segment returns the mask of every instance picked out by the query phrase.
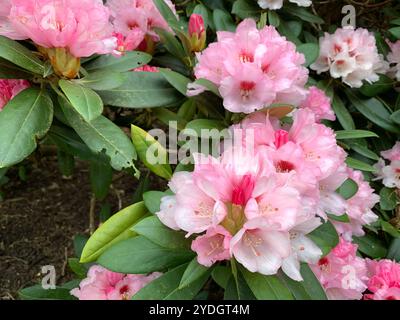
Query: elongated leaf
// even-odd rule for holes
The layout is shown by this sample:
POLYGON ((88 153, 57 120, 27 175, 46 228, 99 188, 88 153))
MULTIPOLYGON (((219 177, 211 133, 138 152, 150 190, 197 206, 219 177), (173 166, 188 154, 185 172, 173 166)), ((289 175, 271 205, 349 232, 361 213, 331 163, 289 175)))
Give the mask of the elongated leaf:
POLYGON ((381 225, 383 231, 389 234, 393 237, 398 238, 400 238, 400 231, 387 221, 382 220, 380 221, 381 225))
POLYGON ((171 249, 185 249, 190 250, 190 241, 185 238, 185 233, 178 231, 171 230, 159 221, 158 217, 152 216, 144 219, 133 226, 132 230, 150 240, 160 246, 171 249))
POLYGON ((350 219, 347 214, 343 214, 339 216, 337 215, 331 214, 327 214, 330 220, 338 221, 339 222, 343 222, 347 223, 350 222, 350 219))
POLYGON ((387 256, 388 259, 394 260, 398 262, 400 262, 400 238, 396 238, 394 239, 393 239, 390 245, 387 256))
POLYGON ((366 100, 358 98, 351 90, 346 90, 346 93, 353 106, 362 114, 369 120, 384 129, 390 132, 396 133, 400 133, 400 127, 393 122, 390 118, 390 113, 380 101, 375 98, 371 98, 366 100))
POLYGON ((364 130, 343 130, 339 131, 336 131, 336 139, 340 140, 345 139, 353 139, 371 137, 377 137, 379 136, 375 133, 370 131, 364 130))
POLYGON ((148 133, 142 129, 136 126, 132 125, 131 128, 132 140, 137 152, 140 159, 146 166, 148 168, 157 175, 166 179, 170 179, 172 175, 172 170, 168 162, 168 155, 166 149, 156 140, 148 133))
POLYGON ((239 0, 235 1, 232 7, 232 13, 238 16, 243 19, 253 17, 251 18, 255 18, 259 17, 259 16, 261 9, 254 1, 250 0, 239 0))
POLYGON ((321 225, 316 229, 307 235, 310 239, 314 241, 316 245, 320 246, 319 247, 322 251, 324 256, 330 252, 339 242, 339 237, 334 226, 333 226, 331 222, 327 221, 321 225))
POLYGON ((45 92, 34 88, 30 88, 21 92, 8 103, 0 113, 0 168, 7 167, 17 163, 21 161, 35 150, 37 144, 36 139, 42 138, 49 129, 52 122, 53 114, 53 105, 51 100, 45 92))
POLYGON ((303 53, 306 61, 304 65, 304 66, 308 67, 310 65, 318 58, 319 52, 319 45, 315 43, 305 43, 298 46, 297 47, 297 51, 300 51, 298 52, 303 53))
POLYGON ((112 167, 116 170, 120 170, 131 167, 135 169, 133 162, 137 155, 132 143, 122 130, 112 122, 103 116, 100 116, 94 120, 89 122, 82 117, 73 108, 68 102, 63 99, 59 99, 64 113, 70 124, 86 144, 93 152, 98 153, 105 150, 106 155, 110 157, 112 167))
POLYGON ((187 268, 187 264, 184 264, 175 268, 156 279, 142 289, 131 298, 134 300, 189 300, 193 299, 203 286, 208 277, 208 274, 205 274, 189 285, 183 288, 179 288, 180 279, 184 273, 185 269, 187 268))
POLYGON ((380 75, 379 80, 370 84, 366 83, 359 89, 362 94, 368 97, 373 97, 383 93, 391 89, 395 83, 395 81, 387 76, 383 75, 380 75))
POLYGON ((400 110, 395 111, 392 115, 391 113, 390 119, 397 124, 400 125, 400 110))
POLYGON ((143 202, 140 202, 127 207, 112 216, 95 231, 86 243, 81 255, 80 262, 85 263, 96 260, 103 252, 113 245, 136 235, 136 233, 131 230, 132 226, 145 216, 147 212, 143 202))
POLYGON ((352 157, 347 157, 345 163, 351 168, 364 171, 371 172, 375 172, 375 168, 368 164, 357 159, 351 158, 352 157))
POLYGON ((322 288, 320 283, 310 268, 306 263, 302 263, 301 265, 300 272, 303 278, 302 284, 304 288, 307 293, 312 299, 313 300, 327 300, 327 297, 323 288, 322 288))
POLYGON ((353 130, 355 129, 355 125, 351 115, 344 105, 341 99, 336 95, 334 95, 332 102, 332 108, 334 111, 340 123, 345 130, 353 130))
POLYGON ((229 268, 225 266, 217 266, 212 270, 212 274, 211 274, 214 281, 221 287, 225 289, 232 274, 230 268, 229 268))
POLYGON ((90 163, 90 176, 91 188, 97 199, 102 200, 107 196, 112 181, 113 173, 112 168, 106 158, 105 161, 94 161, 90 163))
POLYGON ((43 75, 45 71, 44 64, 29 50, 22 45, 17 42, 7 38, 3 36, 0 36, 0 57, 1 57, 13 63, 22 68, 37 74, 43 75))
POLYGON ((383 187, 380 191, 379 196, 380 194, 380 203, 379 203, 382 210, 386 210, 388 211, 392 210, 396 207, 397 203, 396 189, 392 188, 383 187))
POLYGON ((301 20, 313 23, 322 24, 324 23, 324 20, 318 16, 315 15, 311 13, 306 9, 295 5, 285 5, 284 10, 286 12, 301 19, 301 20))
POLYGON ((379 156, 375 153, 366 147, 358 143, 352 142, 350 143, 349 144, 350 148, 357 152, 359 154, 367 158, 377 161, 379 160, 379 156))
POLYGON ((108 90, 116 88, 122 85, 126 78, 126 73, 119 73, 108 70, 100 70, 91 73, 87 76, 81 79, 71 80, 72 82, 94 90, 108 90))
POLYGON ((90 121, 95 119, 100 116, 103 110, 103 103, 101 99, 92 89, 81 86, 70 81, 64 80, 60 80, 59 84, 61 88, 67 97, 71 104, 75 109, 86 121, 90 121))
POLYGON ((171 85, 181 93, 181 94, 186 95, 187 87, 187 86, 191 81, 190 79, 184 76, 179 73, 166 69, 162 68, 160 68, 160 72, 171 85))
POLYGON ((229 31, 233 32, 236 30, 236 26, 232 19, 231 15, 227 12, 223 10, 217 9, 216 8, 213 12, 213 20, 217 31, 229 31))
POLYGON ((387 254, 387 250, 383 242, 373 235, 368 234, 362 237, 353 237, 353 242, 357 244, 358 244, 358 250, 365 254, 366 255, 374 259, 381 258, 385 257, 387 254))
POLYGON ((70 289, 68 288, 57 287, 54 289, 45 289, 40 285, 36 285, 34 286, 25 288, 19 291, 19 295, 20 299, 25 300, 75 300, 77 299, 70 294, 70 289))
POLYGON ((179 30, 179 22, 177 17, 166 3, 164 0, 153 0, 153 2, 157 8, 160 13, 167 22, 170 27, 173 28, 178 28, 179 30))
POLYGON ((349 178, 347 180, 343 182, 343 184, 335 191, 338 193, 346 200, 352 198, 358 191, 358 184, 353 180, 349 178))
POLYGON ((183 46, 182 45, 174 35, 168 31, 161 28, 154 28, 154 29, 160 38, 160 42, 164 45, 168 52, 172 54, 174 57, 179 58, 183 63, 186 59, 186 52, 183 46))
MULTIPOLYGON (((193 259, 193 252, 186 250, 175 250, 162 247, 141 236, 136 237, 124 240, 114 245, 105 251, 98 259, 98 263, 108 269, 117 272, 135 274, 145 274, 156 271, 160 271, 188 262, 193 259)), ((179 284, 179 279, 176 286, 177 288, 179 284)))
POLYGON ((197 262, 197 258, 194 258, 189 264, 186 269, 182 277, 179 285, 179 289, 186 287, 205 275, 206 273, 210 274, 212 270, 212 268, 208 268, 202 265, 197 262))
POLYGON ((222 129, 226 128, 222 122, 217 120, 209 119, 196 119, 191 121, 186 125, 185 129, 190 129, 195 131, 200 138, 201 136, 201 131, 202 129, 209 130, 215 129, 220 130, 224 130, 222 129))
POLYGON ((152 59, 151 55, 143 52, 137 51, 126 52, 122 57, 115 57, 111 55, 102 55, 98 58, 84 65, 84 68, 89 71, 100 70, 107 70, 115 72, 122 72, 129 71, 136 68, 146 64, 152 59))
POLYGON ((256 300, 256 298, 244 279, 244 278, 241 273, 239 273, 236 281, 234 276, 232 274, 230 277, 227 283, 226 288, 224 294, 224 300, 256 300))
POLYGON ((128 74, 127 75, 127 79, 123 85, 115 89, 98 91, 105 104, 118 107, 135 108, 147 108, 169 106, 177 103, 181 101, 182 97, 176 89, 170 85, 161 73, 139 72, 133 72, 128 74))
POLYGON ((246 270, 247 269, 242 269, 242 273, 246 282, 253 293, 258 300, 293 300, 293 296, 282 281, 276 276, 267 276, 257 273, 252 273, 246 270))
POLYGON ((168 195, 164 192, 158 191, 148 191, 143 194, 144 203, 149 211, 154 214, 160 210, 161 198, 168 195))

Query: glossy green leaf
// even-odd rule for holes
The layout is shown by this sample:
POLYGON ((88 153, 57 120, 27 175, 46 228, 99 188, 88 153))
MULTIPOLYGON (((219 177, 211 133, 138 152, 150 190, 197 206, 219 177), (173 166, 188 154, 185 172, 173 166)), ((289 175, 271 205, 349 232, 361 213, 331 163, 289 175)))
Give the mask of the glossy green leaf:
POLYGON ((335 221, 347 223, 351 221, 350 220, 347 214, 343 214, 338 216, 338 215, 331 214, 327 214, 330 219, 335 221))
POLYGON ((303 278, 302 285, 307 293, 311 298, 313 300, 327 300, 327 297, 323 288, 322 288, 320 283, 306 262, 301 264, 300 272, 303 278))
POLYGON ((210 274, 213 268, 209 268, 202 265, 197 262, 197 258, 194 258, 189 264, 186 269, 182 277, 179 285, 179 289, 186 287, 205 275, 206 273, 210 274))
POLYGON ((332 102, 332 107, 339 122, 345 130, 354 130, 356 127, 351 115, 341 100, 338 95, 334 95, 332 102))
POLYGON ((94 90, 108 90, 116 88, 122 85, 126 78, 126 73, 114 72, 110 70, 100 70, 91 73, 83 78, 74 80, 71 80, 72 82, 85 87, 90 88, 94 90))
POLYGON ((71 104, 75 109, 86 121, 90 121, 95 119, 100 116, 103 110, 103 103, 101 99, 98 94, 91 89, 79 85, 67 80, 60 80, 59 84, 71 104))
MULTIPOLYGON (((164 269, 174 267, 182 264, 188 262, 193 259, 194 255, 193 251, 178 249, 180 250, 169 249, 158 245, 142 236, 138 236, 121 241, 109 248, 98 258, 97 262, 104 267, 108 269, 116 272, 134 274, 145 274, 157 271, 163 271, 164 269)), ((176 286, 177 288, 179 284, 179 279, 177 279, 178 282, 176 286)))
POLYGON ((147 212, 143 202, 139 202, 124 209, 113 215, 94 232, 87 242, 82 252, 80 262, 83 263, 94 261, 106 250, 113 245, 121 241, 132 237, 137 234, 130 230, 132 226, 145 216, 147 212))
POLYGON ((0 57, 1 57, 9 61, 22 68, 37 74, 43 75, 45 71, 44 64, 29 50, 19 43, 3 36, 0 36, 0 57))
POLYGON ((360 251, 371 258, 376 259, 385 257, 387 254, 387 250, 384 243, 375 236, 368 234, 362 237, 353 237, 353 242, 357 244, 358 244, 358 250, 360 251))
POLYGON ((235 1, 232 7, 232 13, 243 19, 248 18, 258 18, 261 11, 261 8, 254 1, 250 0, 238 0, 236 1, 235 1))
POLYGON ((305 59, 306 61, 304 65, 306 67, 307 67, 313 63, 318 57, 319 53, 319 45, 315 43, 305 43, 298 46, 297 47, 297 51, 304 54, 305 59))
POLYGON ((380 191, 379 195, 380 197, 380 203, 379 203, 382 210, 384 210, 388 211, 392 210, 396 207, 397 203, 396 189, 392 188, 383 187, 380 191))
POLYGON ((180 281, 187 267, 187 264, 184 264, 173 269, 165 273, 161 276, 147 285, 132 297, 133 300, 190 300, 194 298, 203 286, 209 275, 205 274, 189 285, 183 288, 179 288, 180 281))
POLYGON ((370 131, 364 130, 342 130, 334 132, 336 133, 336 139, 340 140, 347 139, 367 138, 368 137, 377 137, 379 136, 375 133, 370 131))
POLYGON ((227 12, 223 10, 217 9, 216 8, 213 12, 213 20, 217 31, 228 31, 233 32, 236 30, 236 26, 232 19, 231 15, 227 12))
POLYGON ((383 231, 389 234, 393 237, 398 238, 400 238, 400 231, 387 221, 382 220, 380 221, 381 225, 383 231))
POLYGON ((187 87, 187 86, 191 81, 190 79, 174 71, 172 71, 168 69, 160 68, 160 72, 171 85, 181 93, 181 94, 186 95, 187 87))
POLYGON ((382 128, 390 132, 396 133, 400 134, 400 127, 393 122, 390 118, 390 114, 389 112, 382 103, 382 102, 375 98, 371 98, 366 100, 358 98, 351 90, 346 90, 346 93, 353 106, 362 114, 369 120, 377 125, 382 128))
POLYGON ((394 260, 398 262, 400 262, 400 238, 397 238, 393 239, 389 247, 388 253, 387 256, 388 259, 394 260))
POLYGON ((293 300, 293 296, 282 281, 275 275, 268 276, 257 273, 252 273, 243 268, 241 272, 242 272, 244 279, 256 298, 259 300, 293 300))
POLYGON ((343 182, 343 184, 335 191, 338 193, 346 200, 352 198, 358 191, 358 184, 353 180, 349 178, 347 180, 343 182))
POLYGON ((351 158, 352 157, 347 157, 345 161, 347 165, 351 168, 363 171, 370 172, 375 172, 375 168, 372 166, 364 162, 357 159, 351 158))
POLYGON ((256 300, 256 298, 244 279, 242 275, 243 274, 238 273, 237 282, 232 274, 230 277, 227 283, 226 288, 224 294, 224 300, 256 300))
POLYGON ((114 89, 97 91, 102 98, 104 103, 105 104, 118 107, 135 108, 144 108, 161 107, 173 105, 181 101, 183 97, 179 93, 175 88, 171 86, 161 73, 141 72, 132 72, 126 75, 126 79, 123 85, 114 89))
POLYGON ((84 265, 80 263, 78 258, 69 258, 68 261, 68 265, 72 272, 77 276, 82 279, 86 277, 87 273, 87 270, 84 265))
POLYGON ((359 154, 367 158, 377 161, 379 160, 379 156, 377 154, 366 147, 365 146, 355 142, 350 142, 349 144, 350 148, 357 152, 359 154))
POLYGON ((220 131, 226 128, 222 122, 217 120, 209 119, 196 119, 191 121, 186 125, 185 129, 190 129, 195 131, 200 138, 201 134, 201 130, 211 130, 216 129, 220 131))
POLYGON ((68 288, 57 287, 54 289, 45 289, 40 285, 33 285, 35 286, 24 288, 18 292, 20 299, 25 300, 75 300, 77 299, 70 294, 70 289, 68 288))
POLYGON ((145 131, 137 126, 131 125, 131 129, 132 141, 135 147, 139 157, 144 164, 153 172, 159 176, 166 179, 170 179, 172 175, 172 170, 168 162, 168 154, 166 150, 155 138, 145 131))
POLYGON ((63 111, 71 126, 73 127, 80 137, 94 153, 99 153, 105 151, 105 153, 110 159, 112 167, 116 170, 121 170, 124 168, 135 168, 133 161, 137 156, 133 145, 127 135, 116 125, 111 121, 105 117, 101 116, 92 121, 86 121, 68 102, 63 99, 59 99, 63 111))
POLYGON ((112 168, 106 158, 105 161, 94 161, 90 162, 90 166, 89 168, 91 187, 94 194, 97 199, 102 200, 107 196, 110 186, 112 182, 113 172, 112 168))
POLYGON ((171 249, 185 249, 189 250, 191 241, 185 238, 185 233, 181 231, 176 231, 171 229, 167 227, 155 216, 151 216, 142 220, 133 226, 132 230, 146 238, 150 240, 159 246, 171 249))
POLYGON ((89 63, 84 65, 84 68, 88 71, 92 71, 105 70, 115 72, 120 72, 131 71, 131 70, 144 65, 151 61, 152 56, 146 53, 138 51, 131 51, 126 53, 120 57, 116 57, 112 55, 102 55, 89 63))
POLYGON ((30 88, 23 91, 7 103, 3 110, 0 113, 0 168, 8 167, 21 161, 35 150, 37 143, 37 139, 44 137, 50 127, 53 117, 53 104, 46 92, 34 88, 30 88))
POLYGON ((160 210, 161 198, 168 195, 164 192, 158 191, 148 191, 143 194, 144 203, 149 211, 154 214, 160 210))
POLYGON ((160 13, 166 21, 171 28, 179 28, 179 24, 177 16, 173 13, 169 6, 168 6, 164 0, 153 0, 153 2, 157 8, 160 13))
POLYGON ((396 39, 400 39, 400 27, 395 27, 391 28, 388 30, 390 34, 392 34, 396 39))
POLYGON ((311 23, 322 24, 324 23, 324 20, 318 16, 315 15, 309 12, 306 8, 300 7, 296 5, 290 5, 292 4, 288 5, 284 5, 284 11, 294 16, 299 18, 303 21, 306 21, 311 23))
POLYGON ((218 265, 213 269, 211 274, 213 279, 218 285, 224 289, 226 289, 230 276, 231 278, 232 273, 229 267, 223 266, 218 265))
POLYGON ((391 89, 395 83, 395 81, 387 76, 383 75, 379 75, 379 80, 372 83, 370 83, 366 82, 359 90, 362 94, 368 97, 374 97, 387 91, 391 89))
POLYGON ((339 237, 337 233, 335 228, 329 220, 307 235, 310 239, 314 241, 317 246, 322 250, 324 256, 330 252, 339 242, 339 237))
POLYGON ((400 125, 400 110, 399 110, 395 111, 395 112, 391 114, 390 119, 397 124, 400 125))

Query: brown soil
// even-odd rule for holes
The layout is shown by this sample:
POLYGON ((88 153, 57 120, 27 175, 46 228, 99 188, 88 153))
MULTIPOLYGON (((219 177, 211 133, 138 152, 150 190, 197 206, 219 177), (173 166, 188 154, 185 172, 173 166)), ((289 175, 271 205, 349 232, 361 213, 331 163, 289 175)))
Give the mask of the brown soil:
MULTIPOLYGON (((27 181, 21 181, 18 177, 17 170, 12 170, 8 175, 11 181, 2 189, 6 195, 4 201, 0 202, 0 299, 13 299, 17 297, 17 291, 27 286, 40 282, 41 276, 41 267, 45 265, 54 265, 57 273, 57 284, 61 284, 73 278, 72 274, 67 265, 67 257, 74 257, 73 248, 73 239, 76 234, 89 234, 89 213, 91 192, 88 169, 86 164, 77 161, 73 176, 68 179, 63 178, 58 168, 55 158, 42 158, 39 163, 30 168, 27 181)), ((118 211, 120 205, 124 207, 132 203, 132 198, 138 181, 127 174, 114 174, 113 186, 106 200, 111 206, 112 213, 118 211)), ((96 204, 96 214, 100 209, 100 205, 96 204)))

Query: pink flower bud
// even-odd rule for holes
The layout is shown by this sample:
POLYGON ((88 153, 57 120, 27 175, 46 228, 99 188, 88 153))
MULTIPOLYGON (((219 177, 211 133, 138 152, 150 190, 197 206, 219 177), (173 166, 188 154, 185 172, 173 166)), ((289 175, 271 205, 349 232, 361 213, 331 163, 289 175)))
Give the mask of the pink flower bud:
POLYGON ((206 35, 204 23, 202 16, 197 14, 192 14, 189 20, 189 24, 188 28, 191 47, 192 52, 198 52, 203 50, 205 46, 206 42, 206 35))

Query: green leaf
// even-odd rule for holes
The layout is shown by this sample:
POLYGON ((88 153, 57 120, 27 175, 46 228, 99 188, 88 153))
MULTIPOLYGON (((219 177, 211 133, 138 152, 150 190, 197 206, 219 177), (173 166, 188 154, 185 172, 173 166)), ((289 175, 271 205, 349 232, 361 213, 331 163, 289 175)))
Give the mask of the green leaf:
POLYGON ((179 73, 166 69, 162 68, 159 68, 160 72, 171 85, 181 93, 186 96, 187 86, 191 81, 190 79, 184 76, 179 73))
POLYGON ((312 241, 314 241, 317 246, 322 250, 323 256, 327 255, 339 242, 339 237, 337 233, 335 228, 329 220, 307 235, 312 241))
POLYGON ((100 116, 91 121, 87 121, 64 99, 60 98, 59 100, 63 111, 70 124, 90 149, 95 153, 99 153, 105 150, 105 154, 110 157, 112 167, 116 170, 120 170, 131 167, 135 169, 133 161, 137 156, 133 145, 126 134, 116 125, 106 117, 100 116))
POLYGON ((107 196, 111 183, 112 183, 113 171, 108 161, 92 161, 89 168, 90 176, 91 187, 94 194, 97 199, 102 200, 107 196))
POLYGON ((69 258, 68 261, 68 265, 72 272, 80 278, 82 279, 86 277, 87 271, 87 270, 84 265, 80 263, 78 258, 69 258))
POLYGON ((200 138, 201 134, 201 130, 209 130, 216 129, 220 131, 226 128, 224 124, 220 121, 211 119, 196 119, 191 121, 186 125, 185 129, 190 129, 195 131, 200 138))
POLYGON ((380 206, 382 210, 389 211, 395 209, 397 202, 396 189, 392 188, 383 187, 380 191, 379 195, 380 197, 380 206))
POLYGON ((229 279, 230 278, 232 274, 230 268, 223 266, 216 266, 212 271, 211 275, 212 275, 213 280, 221 287, 224 289, 226 289, 229 279))
POLYGON ((331 214, 327 214, 330 219, 335 221, 347 223, 351 221, 350 220, 347 214, 343 214, 339 216, 337 215, 331 214))
POLYGON ((371 83, 366 82, 359 90, 362 94, 368 97, 373 97, 383 93, 391 89, 395 83, 395 81, 387 76, 383 75, 380 75, 378 81, 371 83))
POLYGON ((332 102, 332 107, 339 122, 345 130, 353 130, 356 128, 353 120, 351 115, 341 100, 338 95, 334 95, 332 102))
POLYGON ((346 90, 346 93, 353 106, 362 114, 369 120, 377 125, 382 128, 390 132, 396 133, 400 134, 400 127, 393 122, 390 118, 390 114, 383 104, 379 100, 375 98, 371 98, 366 100, 358 98, 351 90, 346 90))
POLYGON ((126 80, 122 86, 113 89, 97 91, 102 98, 104 103, 104 104, 118 107, 135 108, 142 108, 163 107, 176 104, 182 100, 182 96, 177 92, 175 88, 171 86, 161 73, 141 72, 132 72, 126 75, 126 80))
POLYGON ((218 87, 212 82, 207 79, 201 78, 199 79, 197 79, 192 83, 195 84, 202 86, 213 93, 219 97, 221 97, 218 87))
POLYGON ((204 27, 206 30, 209 24, 209 20, 208 9, 202 4, 197 4, 194 8, 192 13, 194 14, 198 14, 202 16, 204 23, 204 27))
POLYGON ((394 27, 389 29, 388 28, 389 33, 393 35, 396 39, 400 39, 400 27, 394 27))
POLYGON ((366 255, 374 259, 381 258, 385 257, 387 254, 387 250, 383 242, 373 235, 368 234, 362 237, 353 237, 353 242, 357 244, 358 244, 358 250, 365 254, 366 255))
POLYGON ((144 203, 149 211, 154 214, 160 210, 161 198, 168 195, 164 192, 158 191, 148 191, 143 194, 144 203))
POLYGON ((370 131, 364 130, 339 130, 341 131, 336 131, 336 139, 340 140, 347 139, 354 139, 372 137, 377 137, 379 136, 375 133, 370 131))
POLYGON ((57 152, 57 157, 58 165, 59 169, 63 176, 68 177, 72 176, 75 166, 75 160, 74 156, 61 150, 62 149, 58 149, 57 152))
POLYGON ((306 67, 310 66, 318 57, 319 53, 319 45, 315 43, 305 43, 298 46, 297 47, 297 51, 304 54, 305 59, 306 61, 304 65, 306 67))
POLYGON ((89 63, 84 65, 84 68, 88 71, 100 70, 103 71, 105 70, 115 72, 120 72, 131 71, 131 70, 144 65, 151 61, 152 56, 146 53, 138 51, 131 51, 126 53, 120 57, 115 57, 111 55, 102 55, 89 63))
POLYGON ((232 19, 231 15, 227 12, 223 10, 219 9, 215 9, 213 12, 213 20, 217 31, 228 31, 233 32, 236 30, 236 26, 232 19))
POLYGON ((180 281, 188 264, 184 264, 173 269, 165 273, 158 278, 154 280, 142 289, 131 298, 134 300, 190 300, 194 298, 201 289, 208 278, 208 274, 203 274, 200 278, 183 288, 179 288, 180 281))
POLYGON ((151 216, 142 220, 133 226, 132 230, 142 236, 150 240, 159 246, 171 249, 178 249, 189 250, 191 241, 185 238, 185 233, 181 231, 176 231, 169 228, 162 224, 159 219, 155 216, 151 216))
POLYGON ((238 274, 237 283, 234 276, 232 274, 228 281, 225 291, 224 296, 224 300, 255 300, 256 298, 251 290, 248 286, 241 273, 238 274))
POLYGON ((53 117, 53 105, 51 100, 45 91, 33 88, 29 88, 21 92, 9 102, 0 113, 0 168, 8 167, 21 161, 35 150, 37 144, 36 140, 44 137, 51 125, 53 117))
POLYGON ((400 231, 391 224, 389 222, 382 220, 380 220, 381 226, 383 231, 387 233, 396 238, 400 238, 400 231))
POLYGON ((374 167, 366 163, 356 159, 349 157, 347 157, 345 161, 347 165, 351 168, 363 171, 371 172, 375 172, 376 171, 374 167))
POLYGON ((361 155, 367 158, 377 161, 379 160, 379 156, 375 153, 366 147, 360 144, 354 142, 350 142, 349 145, 351 149, 352 149, 361 155))
MULTIPOLYGON (((121 241, 106 250, 97 260, 99 264, 108 269, 116 272, 134 274, 146 274, 152 272, 159 271, 176 266, 189 261, 193 259, 194 253, 188 250, 175 250, 162 247, 142 236, 137 236, 135 237, 121 241)), ((179 278, 178 280, 176 287, 179 285, 179 278)))
POLYGON ((322 288, 320 283, 306 262, 301 264, 300 272, 303 278, 302 284, 305 290, 312 300, 327 300, 327 297, 323 288, 322 288))
POLYGON ((347 180, 343 182, 343 184, 335 191, 338 193, 346 200, 347 200, 353 197, 358 191, 358 184, 353 180, 349 178, 347 180))
POLYGON ((124 209, 113 215, 94 232, 87 242, 82 252, 80 260, 81 263, 87 263, 96 260, 106 249, 119 242, 135 236, 137 234, 130 230, 132 226, 145 216, 147 212, 143 202, 139 202, 124 209))
POLYGON ((259 300, 294 300, 292 295, 285 285, 276 275, 270 276, 263 275, 258 273, 252 273, 243 268, 241 271, 246 282, 256 298, 259 300))
POLYGON ((386 258, 400 262, 400 238, 396 238, 394 239, 393 239, 389 247, 388 253, 386 258))
POLYGON ((34 286, 22 289, 18 292, 20 299, 25 300, 75 300, 77 299, 70 294, 70 289, 67 288, 57 287, 54 289, 45 289, 40 285, 34 285, 34 286))
POLYGON ((90 88, 94 90, 108 90, 116 88, 122 85, 126 78, 126 73, 119 73, 108 70, 100 70, 92 73, 81 79, 77 79, 71 80, 72 82, 85 87, 90 88))
POLYGON ((164 0, 153 0, 153 2, 157 8, 160 13, 166 21, 171 28, 178 28, 179 30, 179 22, 177 17, 176 16, 169 7, 164 0))
POLYGON ((2 58, 0 58, 0 78, 3 79, 28 79, 32 76, 29 72, 25 71, 21 68, 2 58))
POLYGON ((243 19, 248 18, 258 18, 261 11, 261 9, 254 1, 250 0, 238 0, 236 1, 235 1, 232 7, 232 13, 243 19))
POLYGON ((103 110, 103 103, 100 97, 92 89, 84 87, 67 80, 60 80, 59 84, 62 90, 65 94, 71 104, 75 109, 86 121, 90 121, 95 119, 100 116, 103 110))
POLYGON ((268 13, 268 19, 269 25, 271 25, 277 28, 280 24, 280 20, 279 16, 275 11, 271 10, 269 10, 268 13))
POLYGON ((80 258, 82 254, 83 249, 86 244, 88 240, 88 237, 85 235, 80 234, 76 234, 74 237, 73 241, 74 253, 76 257, 80 258))
POLYGON ((209 268, 202 265, 197 262, 197 258, 194 258, 189 264, 186 269, 182 277, 179 285, 179 289, 186 287, 205 275, 206 274, 210 274, 212 269, 213 268, 209 268))
POLYGON ((186 52, 183 46, 182 45, 174 35, 168 31, 160 28, 154 28, 154 29, 160 38, 160 42, 164 45, 168 52, 169 52, 174 56, 184 61, 186 60, 186 52))
POLYGON ((295 5, 285 5, 283 11, 284 11, 294 16, 299 18, 303 21, 306 21, 312 23, 320 24, 324 24, 324 20, 318 16, 315 15, 311 13, 306 9, 295 5))
POLYGON ((0 35, 0 57, 1 57, 9 61, 22 68, 37 74, 43 75, 45 71, 44 64, 29 50, 19 43, 0 35))
POLYGON ((395 111, 392 115, 391 113, 390 119, 397 124, 399 124, 400 126, 400 110, 395 111))
POLYGON ((131 125, 131 129, 132 141, 135 147, 139 157, 144 164, 153 172, 159 176, 166 179, 170 179, 172 175, 172 170, 168 162, 168 154, 165 148, 152 136, 148 133, 142 129, 136 126, 131 125))

